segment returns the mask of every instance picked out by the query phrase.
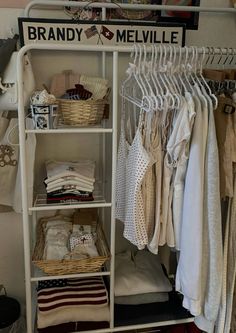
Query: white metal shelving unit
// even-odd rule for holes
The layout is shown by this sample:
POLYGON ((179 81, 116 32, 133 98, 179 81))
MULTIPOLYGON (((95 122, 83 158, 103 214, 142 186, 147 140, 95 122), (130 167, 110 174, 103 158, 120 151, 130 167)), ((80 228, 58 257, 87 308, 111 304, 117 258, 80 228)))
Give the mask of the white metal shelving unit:
POLYGON ((115 243, 115 217, 114 213, 115 195, 116 153, 117 155, 117 119, 118 97, 118 56, 120 52, 131 52, 132 47, 115 47, 72 45, 66 45, 32 44, 23 47, 19 52, 17 63, 17 71, 19 87, 19 126, 20 148, 20 154, 22 190, 23 222, 24 247, 25 265, 26 300, 27 322, 27 333, 32 333, 34 330, 34 323, 35 309, 31 309, 34 303, 32 300, 33 295, 32 286, 39 281, 73 277, 106 276, 110 276, 110 328, 93 332, 115 332, 138 328, 144 328, 192 321, 194 319, 191 318, 161 322, 154 322, 147 324, 122 326, 122 327, 114 327, 114 287, 115 243), (99 52, 111 52, 113 56, 112 96, 112 128, 108 129, 99 128, 79 129, 74 128, 70 129, 34 130, 27 130, 25 127, 25 114, 23 96, 23 74, 22 61, 24 53, 32 50, 76 51, 80 52, 84 51, 99 52), (35 133, 38 135, 59 134, 78 133, 78 135, 85 133, 105 133, 111 133, 112 137, 112 168, 111 191, 111 202, 106 202, 103 198, 90 202, 74 204, 60 205, 47 204, 37 199, 33 206, 28 206, 27 195, 26 151, 25 136, 28 133, 35 133), (79 208, 89 208, 87 207, 106 208, 111 208, 110 235, 110 250, 111 254, 110 269, 104 272, 77 274, 58 276, 46 276, 39 270, 33 268, 31 261, 31 222, 28 214, 32 212, 34 221, 36 221, 36 216, 37 212, 45 212, 53 210, 64 209, 69 210, 79 208))
MULTIPOLYGON (((27 319, 27 333, 32 333, 34 330, 34 317, 35 312, 32 308, 32 299, 33 293, 30 285, 38 281, 74 277, 105 276, 110 276, 110 316, 111 328, 114 324, 113 307, 114 302, 112 294, 114 287, 114 260, 115 226, 114 215, 115 185, 116 163, 117 139, 117 114, 118 92, 118 53, 116 49, 113 53, 113 70, 112 93, 112 128, 97 127, 87 128, 66 128, 52 129, 44 131, 36 130, 27 130, 25 127, 25 113, 23 97, 23 73, 22 60, 25 52, 33 50, 49 50, 51 45, 29 45, 22 48, 19 52, 17 63, 17 71, 19 87, 19 123, 20 153, 22 192, 23 220, 24 248, 25 264, 26 299, 27 319), (38 135, 57 134, 91 134, 98 133, 105 135, 110 133, 112 136, 112 168, 111 191, 111 202, 106 202, 104 198, 99 196, 95 196, 95 200, 91 202, 85 202, 62 205, 46 204, 45 198, 38 196, 33 206, 28 206, 27 197, 27 184, 26 161, 26 152, 25 135, 28 133, 34 133, 38 135), (39 270, 33 269, 31 261, 31 229, 29 213, 33 213, 33 218, 35 222, 37 212, 51 211, 61 209, 71 210, 78 208, 89 208, 107 208, 111 209, 110 242, 111 259, 110 270, 103 272, 77 274, 58 276, 46 276, 39 270)), ((52 49, 59 51, 69 51, 70 47, 63 45, 59 46, 57 45, 52 49)), ((87 51, 88 47, 76 46, 70 50, 77 51, 87 51)), ((88 50, 95 53, 105 51, 95 46, 88 50)))
MULTIPOLYGON (((31 44, 23 47, 19 52, 17 63, 19 102, 18 106, 19 114, 20 159, 21 167, 22 195, 24 248, 25 266, 26 302, 27 326, 27 333, 34 333, 34 328, 35 302, 33 298, 32 286, 39 281, 63 278, 94 276, 100 275, 110 277, 110 328, 106 329, 89 331, 89 333, 97 333, 120 332, 135 329, 156 327, 166 325, 173 325, 179 323, 185 323, 193 321, 193 318, 145 323, 118 327, 114 327, 114 293, 115 237, 115 217, 114 213, 115 193, 116 157, 117 147, 117 119, 118 97, 118 62, 120 53, 131 53, 132 47, 77 45, 69 45, 31 44), (33 50, 58 51, 74 51, 81 52, 86 51, 98 53, 102 54, 103 75, 105 76, 106 52, 112 53, 113 58, 112 101, 112 124, 111 128, 98 127, 88 128, 62 128, 46 130, 27 130, 25 127, 25 114, 23 96, 23 56, 26 52, 33 50), (102 197, 90 203, 82 203, 67 205, 48 205, 42 201, 38 201, 31 207, 28 206, 27 191, 26 149, 25 140, 26 133, 34 133, 37 135, 79 134, 93 134, 98 133, 102 134, 104 138, 107 134, 112 136, 112 168, 111 191, 111 200, 107 203, 102 197), (110 244, 111 258, 110 269, 105 272, 77 274, 58 276, 46 276, 41 271, 32 269, 31 256, 31 228, 29 214, 33 214, 34 221, 38 212, 45 212, 51 210, 64 209, 87 208, 85 207, 109 208, 111 211, 111 223, 110 244)), ((218 8, 178 6, 118 4, 122 9, 159 10, 167 10, 201 12, 230 13, 236 14, 236 9, 230 8, 218 8)), ((29 3, 24 12, 25 16, 29 16, 30 10, 36 6, 66 6, 83 7, 88 5, 91 7, 102 8, 102 18, 105 19, 106 15, 106 8, 117 8, 116 3, 99 3, 63 1, 34 0, 29 3)), ((222 50, 218 49, 219 54, 222 54, 222 50)), ((103 140, 103 145, 105 144, 105 140, 103 140)))

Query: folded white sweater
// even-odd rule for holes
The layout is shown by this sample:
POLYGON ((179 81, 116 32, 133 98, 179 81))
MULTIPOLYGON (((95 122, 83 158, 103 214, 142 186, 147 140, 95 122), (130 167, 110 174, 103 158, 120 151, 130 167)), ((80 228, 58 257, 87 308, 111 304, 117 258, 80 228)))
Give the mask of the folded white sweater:
POLYGON ((147 251, 138 251, 137 254, 132 256, 131 251, 119 254, 117 254, 115 262, 116 262, 115 267, 115 296, 123 296, 140 294, 156 292, 168 292, 172 290, 172 287, 168 279, 164 274, 161 264, 157 255, 154 255, 147 251))

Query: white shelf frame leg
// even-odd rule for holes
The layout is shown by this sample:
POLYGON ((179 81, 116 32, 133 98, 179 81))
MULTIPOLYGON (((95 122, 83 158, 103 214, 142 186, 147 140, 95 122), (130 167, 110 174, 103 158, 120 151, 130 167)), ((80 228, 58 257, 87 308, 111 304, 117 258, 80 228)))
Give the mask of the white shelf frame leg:
POLYGON ((23 62, 24 52, 19 51, 17 59, 17 67, 18 89, 18 111, 19 133, 20 155, 21 178, 22 190, 21 188, 22 198, 22 210, 23 226, 24 248, 24 259, 25 279, 26 301, 26 309, 27 317, 26 315, 27 332, 33 332, 32 319, 32 308, 31 304, 32 300, 31 283, 30 279, 31 275, 31 254, 30 233, 29 224, 28 205, 27 186, 23 186, 23 184, 27 184, 26 156, 25 131, 25 118, 24 101, 23 78, 23 62))
POLYGON ((110 278, 110 327, 114 329, 114 284, 115 280, 114 276, 115 270, 115 196, 116 174, 117 152, 117 124, 118 102, 118 53, 116 50, 113 54, 113 67, 112 90, 113 97, 112 102, 112 126, 113 130, 112 141, 112 182, 111 187, 112 185, 111 200, 112 204, 111 209, 111 239, 110 244, 112 257, 111 255, 111 265, 110 269, 111 273, 110 278))

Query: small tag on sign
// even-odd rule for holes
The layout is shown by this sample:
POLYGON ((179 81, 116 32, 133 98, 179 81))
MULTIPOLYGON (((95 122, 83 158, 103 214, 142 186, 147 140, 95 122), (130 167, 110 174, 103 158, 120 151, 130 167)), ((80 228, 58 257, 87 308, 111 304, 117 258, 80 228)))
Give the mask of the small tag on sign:
POLYGON ((231 105, 227 104, 225 104, 224 109, 224 113, 229 114, 233 114, 235 111, 235 107, 231 105))

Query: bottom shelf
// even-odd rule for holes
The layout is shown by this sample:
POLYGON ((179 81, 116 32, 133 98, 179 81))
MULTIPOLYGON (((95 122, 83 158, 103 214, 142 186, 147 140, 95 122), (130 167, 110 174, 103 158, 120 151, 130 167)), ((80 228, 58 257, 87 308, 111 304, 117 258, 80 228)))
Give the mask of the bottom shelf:
POLYGON ((158 322, 170 321, 191 318, 190 314, 187 310, 182 307, 182 302, 181 298, 177 293, 173 292, 174 293, 169 293, 169 300, 168 302, 137 305, 119 305, 115 304, 114 312, 115 318, 115 327, 125 326, 132 325, 140 325, 158 322))
POLYGON ((102 333, 121 332, 125 332, 140 333, 145 332, 145 329, 159 327, 163 327, 177 324, 190 322, 195 319, 182 306, 181 296, 175 292, 171 292, 169 295, 169 301, 167 302, 136 305, 119 305, 115 304, 114 310, 115 328, 109 328, 109 322, 77 322, 48 327, 37 331, 36 327, 34 332, 47 333, 57 333, 61 332, 65 333, 74 332, 102 333))

